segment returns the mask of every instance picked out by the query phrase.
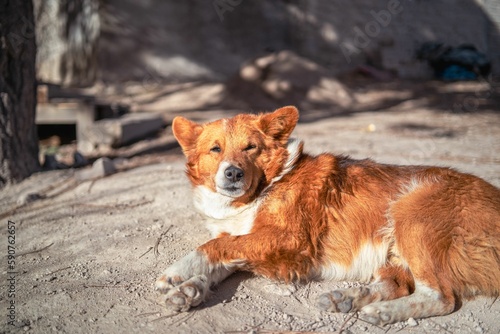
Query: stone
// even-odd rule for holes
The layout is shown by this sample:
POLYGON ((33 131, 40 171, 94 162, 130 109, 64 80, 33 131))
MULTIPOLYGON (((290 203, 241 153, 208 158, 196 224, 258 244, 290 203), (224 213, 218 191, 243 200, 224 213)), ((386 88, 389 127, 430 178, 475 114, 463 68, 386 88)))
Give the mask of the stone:
POLYGON ((76 179, 80 181, 92 180, 106 176, 115 173, 116 169, 114 164, 112 160, 106 157, 102 157, 104 158, 100 158, 94 162, 91 168, 78 171, 75 175, 76 179))

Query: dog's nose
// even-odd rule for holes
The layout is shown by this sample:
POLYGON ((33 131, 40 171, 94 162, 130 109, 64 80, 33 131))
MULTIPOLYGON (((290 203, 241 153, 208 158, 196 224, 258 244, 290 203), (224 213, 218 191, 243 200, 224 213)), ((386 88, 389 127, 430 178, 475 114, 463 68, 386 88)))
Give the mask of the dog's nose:
POLYGON ((229 166, 225 171, 224 173, 226 178, 232 182, 236 182, 242 179, 244 175, 244 171, 241 169, 237 167, 233 166, 229 166))

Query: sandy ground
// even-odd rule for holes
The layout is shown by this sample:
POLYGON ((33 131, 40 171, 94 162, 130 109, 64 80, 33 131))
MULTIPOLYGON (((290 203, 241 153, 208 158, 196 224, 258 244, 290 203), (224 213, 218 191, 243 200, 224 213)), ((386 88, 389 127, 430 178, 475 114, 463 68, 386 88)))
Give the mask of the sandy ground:
MULTIPOLYGON (((204 304, 187 313, 173 314, 162 306, 160 296, 152 289, 155 279, 163 269, 209 238, 202 219, 193 209, 189 185, 184 175, 184 160, 179 148, 172 145, 173 140, 168 127, 157 146, 172 148, 138 158, 118 161, 120 172, 93 182, 75 182, 73 170, 55 171, 36 174, 19 184, 2 190, 0 203, 1 221, 2 274, 0 300, 2 318, 0 332, 55 333, 266 333, 298 331, 303 332, 358 333, 500 333, 500 302, 487 298, 480 298, 463 304, 459 310, 448 316, 399 323, 381 328, 368 324, 351 315, 322 313, 314 307, 315 298, 324 291, 356 284, 348 282, 315 282, 305 285, 283 285, 246 273, 235 274, 214 289, 214 293, 204 304), (8 268, 8 226, 15 226, 15 263, 8 268), (16 204, 19 197, 32 192, 43 194, 45 198, 20 207, 16 204), (9 314, 13 315, 13 326, 7 323, 9 314), (14 301, 15 312, 8 309, 14 301)), ((333 117, 309 117, 296 128, 295 136, 304 139, 306 151, 317 153, 325 151, 348 154, 356 158, 370 157, 380 162, 403 164, 430 164, 453 167, 480 176, 500 187, 500 115, 496 113, 448 113, 399 104, 398 108, 333 117)))

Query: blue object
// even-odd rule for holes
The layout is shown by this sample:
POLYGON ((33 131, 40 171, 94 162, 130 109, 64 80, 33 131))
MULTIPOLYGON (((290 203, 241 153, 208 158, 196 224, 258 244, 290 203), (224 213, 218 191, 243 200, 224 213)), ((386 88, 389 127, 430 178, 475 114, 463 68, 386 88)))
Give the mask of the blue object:
POLYGON ((450 65, 446 67, 445 67, 441 73, 439 75, 442 80, 447 81, 459 81, 472 80, 476 80, 478 76, 477 75, 476 73, 462 66, 458 65, 450 65))

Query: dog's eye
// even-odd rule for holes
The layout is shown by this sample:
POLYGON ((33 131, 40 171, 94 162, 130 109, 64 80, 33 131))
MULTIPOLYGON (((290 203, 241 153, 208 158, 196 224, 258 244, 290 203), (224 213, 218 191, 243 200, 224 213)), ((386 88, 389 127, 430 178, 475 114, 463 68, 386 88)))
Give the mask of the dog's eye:
POLYGON ((213 147, 209 150, 212 152, 219 153, 221 152, 221 148, 217 145, 213 147))
POLYGON ((250 144, 246 147, 245 147, 244 151, 248 151, 251 150, 256 149, 256 145, 252 144, 250 144))

